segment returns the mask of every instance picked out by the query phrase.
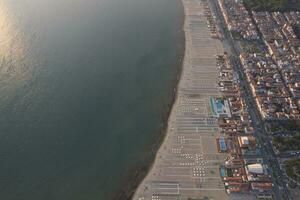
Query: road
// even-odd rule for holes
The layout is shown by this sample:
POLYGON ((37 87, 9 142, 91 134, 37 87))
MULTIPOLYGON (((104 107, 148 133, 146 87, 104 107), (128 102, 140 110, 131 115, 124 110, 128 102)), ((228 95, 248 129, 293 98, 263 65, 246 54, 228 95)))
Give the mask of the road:
POLYGON ((217 0, 212 0, 211 3, 212 8, 217 17, 220 28, 224 37, 224 42, 228 43, 229 49, 231 57, 231 61, 234 69, 238 74, 240 78, 240 85, 243 90, 246 103, 249 109, 249 113, 252 119, 254 128, 256 130, 254 135, 258 141, 261 145, 263 154, 262 157, 265 157, 268 164, 268 166, 272 166, 273 172, 274 185, 274 193, 277 200, 283 199, 287 200, 291 199, 286 185, 284 181, 284 177, 283 173, 280 168, 280 164, 274 151, 272 145, 265 129, 264 128, 264 123, 258 110, 254 99, 250 91, 251 91, 244 72, 242 68, 242 64, 240 61, 239 57, 241 50, 241 48, 237 42, 235 42, 232 35, 226 27, 224 19, 219 6, 217 0), (277 177, 274 176, 276 173, 277 177))

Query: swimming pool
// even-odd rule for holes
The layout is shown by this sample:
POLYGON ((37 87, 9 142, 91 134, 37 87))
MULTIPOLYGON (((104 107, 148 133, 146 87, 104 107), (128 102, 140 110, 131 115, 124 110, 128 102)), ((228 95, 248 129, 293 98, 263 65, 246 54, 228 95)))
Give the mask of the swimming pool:
POLYGON ((214 114, 216 117, 217 113, 215 109, 215 102, 213 97, 211 97, 210 99, 210 103, 211 111, 213 112, 213 116, 214 114))
POLYGON ((222 110, 223 106, 224 106, 222 102, 219 100, 217 102, 216 100, 216 105, 218 110, 222 110))
POLYGON ((219 141, 220 149, 221 151, 225 151, 226 150, 226 146, 225 139, 224 138, 220 138, 219 141))
POLYGON ((220 168, 220 173, 221 177, 225 177, 225 170, 222 166, 222 168, 220 168))

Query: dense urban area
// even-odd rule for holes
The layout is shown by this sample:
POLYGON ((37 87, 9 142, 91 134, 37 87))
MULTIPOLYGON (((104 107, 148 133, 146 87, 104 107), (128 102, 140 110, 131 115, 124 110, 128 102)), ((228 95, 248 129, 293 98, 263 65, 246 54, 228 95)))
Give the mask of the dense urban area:
MULTIPOLYGON (((219 119, 219 127, 223 135, 217 139, 218 150, 229 155, 220 171, 227 193, 255 193, 257 199, 299 199, 300 169, 300 113, 300 14, 300 1, 275 1, 269 0, 265 1, 247 0, 242 1, 236 0, 220 0, 212 5, 216 12, 213 16, 210 12, 207 17, 221 20, 214 20, 214 27, 219 22, 220 27, 212 31, 212 37, 216 37, 222 40, 227 40, 231 47, 231 53, 218 56, 217 61, 220 72, 219 77, 219 87, 223 97, 211 101, 219 119)), ((207 20, 210 27, 212 20, 207 20)))

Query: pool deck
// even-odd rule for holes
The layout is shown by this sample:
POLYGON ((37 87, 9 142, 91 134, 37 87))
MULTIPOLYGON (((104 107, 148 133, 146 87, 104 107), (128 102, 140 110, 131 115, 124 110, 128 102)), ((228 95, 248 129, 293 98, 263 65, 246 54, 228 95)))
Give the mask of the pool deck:
POLYGON ((217 86, 218 78, 218 72, 216 64, 216 55, 222 54, 223 50, 221 42, 210 37, 210 31, 207 26, 207 20, 204 14, 204 7, 201 3, 201 0, 182 0, 185 11, 185 22, 184 26, 186 41, 185 55, 182 74, 178 86, 177 97, 173 106, 168 122, 168 127, 166 136, 164 141, 157 153, 155 161, 150 171, 138 188, 133 198, 135 200, 179 200, 197 199, 224 200, 229 199, 220 176, 220 166, 224 161, 226 154, 218 153, 216 139, 219 137, 217 119, 213 117, 210 107, 210 98, 220 96, 217 86))

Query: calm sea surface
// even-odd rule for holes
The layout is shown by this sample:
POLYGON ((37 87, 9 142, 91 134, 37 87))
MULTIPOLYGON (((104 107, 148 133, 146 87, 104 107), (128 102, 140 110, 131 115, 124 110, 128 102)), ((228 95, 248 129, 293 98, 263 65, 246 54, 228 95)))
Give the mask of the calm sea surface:
POLYGON ((131 170, 145 163, 145 153, 156 140, 160 132, 163 117, 167 107, 171 103, 174 84, 177 71, 178 41, 180 37, 182 9, 179 0, 0 0, 0 200, 106 200, 129 180, 131 170))

